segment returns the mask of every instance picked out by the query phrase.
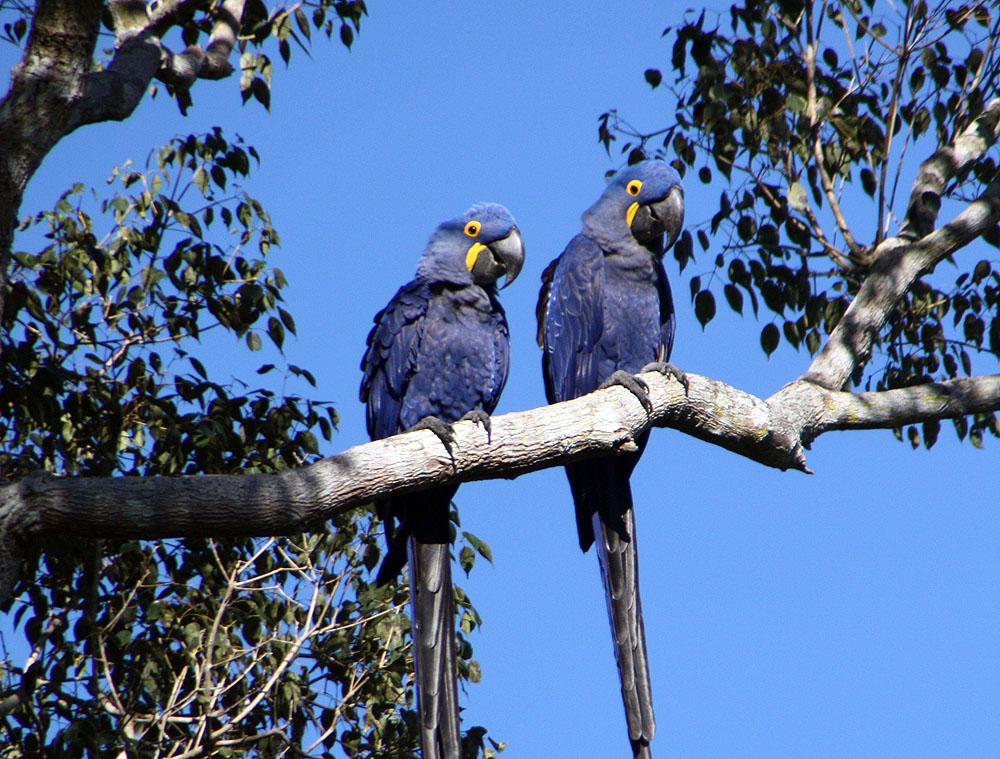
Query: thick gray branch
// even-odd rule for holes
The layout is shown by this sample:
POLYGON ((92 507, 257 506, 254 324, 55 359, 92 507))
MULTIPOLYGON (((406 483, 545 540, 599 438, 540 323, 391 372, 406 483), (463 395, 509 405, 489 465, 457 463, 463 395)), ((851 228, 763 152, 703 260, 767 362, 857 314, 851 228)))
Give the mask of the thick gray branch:
POLYGON ((970 166, 997 140, 1000 129, 1000 98, 991 101, 984 113, 949 146, 940 149, 922 164, 914 181, 906 219, 899 236, 886 239, 875 249, 873 266, 855 298, 823 348, 817 355, 803 378, 828 389, 842 389, 855 370, 869 361, 873 341, 899 300, 920 275, 933 269, 940 261, 971 242, 996 225, 1000 217, 997 185, 991 185, 980 198, 944 227, 934 232, 941 195, 947 183, 970 166))
POLYGON ((219 79, 228 76, 233 70, 229 58, 238 36, 245 0, 224 0, 217 12, 216 22, 207 46, 203 49, 198 46, 190 46, 177 55, 169 54, 165 56, 164 64, 157 76, 163 81, 177 86, 188 87, 197 79, 219 79))
POLYGON ((64 478, 40 473, 0 490, 0 602, 14 581, 23 547, 49 533, 123 539, 288 534, 320 525, 335 513, 383 497, 447 483, 510 477, 580 459, 634 450, 636 437, 651 425, 671 427, 774 468, 808 471, 803 448, 822 432, 837 429, 893 427, 912 422, 1000 409, 1000 376, 958 380, 917 388, 859 395, 830 391, 802 379, 790 384, 765 401, 716 380, 688 373, 689 393, 677 382, 654 373, 645 374, 654 411, 650 416, 627 390, 616 386, 576 400, 493 418, 491 437, 470 421, 455 424, 456 442, 452 458, 431 431, 419 431, 361 445, 300 469, 270 475, 101 478, 64 478))
POLYGON ((863 365, 870 357, 873 340, 900 299, 922 273, 932 270, 939 262, 997 225, 1000 220, 1000 185, 991 185, 980 199, 972 203, 949 223, 917 241, 909 244, 899 238, 891 238, 883 242, 876 252, 876 260, 852 303, 803 378, 829 389, 838 389, 843 387, 857 366, 863 365))
POLYGON ((1000 408, 1000 375, 971 377, 880 392, 869 392, 856 394, 840 392, 827 394, 829 406, 821 424, 823 432, 835 430, 872 429, 895 427, 927 421, 961 417, 978 413, 987 413, 1000 408))
MULTIPOLYGON (((161 5, 149 16, 144 4, 123 0, 112 5, 119 48, 106 70, 92 73, 88 78, 86 92, 78 107, 73 127, 101 121, 126 119, 133 113, 155 77, 185 92, 198 79, 220 79, 228 76, 234 71, 229 59, 236 42, 243 12, 244 0, 225 0, 217 11, 213 31, 205 48, 193 44, 177 55, 163 44, 160 35, 192 13, 196 3, 175 2, 161 5)), ((183 110, 190 99, 185 93, 178 97, 183 110)))
POLYGON ((108 6, 117 37, 117 52, 105 71, 94 71, 94 52, 104 6, 102 0, 38 0, 23 58, 11 71, 10 89, 0 102, 0 317, 3 313, 7 266, 25 186, 49 151, 65 136, 82 125, 105 120, 125 120, 138 105, 155 75, 177 87, 178 103, 190 102, 186 90, 197 78, 222 78, 233 71, 229 58, 236 45, 245 0, 225 0, 214 10, 215 26, 205 50, 194 45, 176 56, 163 46, 159 37, 169 28, 192 14, 196 6, 207 7, 207 0, 179 0, 160 2, 151 15, 145 3, 138 0, 109 0, 108 6))
POLYGON ((948 183, 968 168, 983 155, 989 146, 995 143, 1000 125, 1000 99, 994 99, 987 106, 985 110, 951 145, 943 147, 922 163, 913 184, 904 222, 898 233, 899 237, 908 240, 916 240, 929 234, 934 228, 941 203, 941 197, 948 183))

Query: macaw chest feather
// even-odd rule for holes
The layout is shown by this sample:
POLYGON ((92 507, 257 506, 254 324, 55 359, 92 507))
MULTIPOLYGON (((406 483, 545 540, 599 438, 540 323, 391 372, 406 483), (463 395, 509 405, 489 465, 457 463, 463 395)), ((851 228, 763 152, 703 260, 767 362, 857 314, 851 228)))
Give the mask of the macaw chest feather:
POLYGON ((615 370, 620 369, 630 373, 636 373, 646 364, 657 360, 660 350, 660 312, 659 295, 654 282, 649 279, 641 283, 609 267, 605 272, 604 296, 602 305, 604 329, 601 345, 607 366, 601 366, 601 376, 608 376, 615 370))
POLYGON ((495 311, 488 295, 479 288, 465 288, 459 292, 448 290, 431 299, 421 337, 417 363, 410 384, 411 392, 422 400, 421 413, 436 415, 446 421, 455 421, 472 408, 488 408, 503 374, 505 357, 498 354, 498 341, 505 338, 500 333, 503 316, 495 311))

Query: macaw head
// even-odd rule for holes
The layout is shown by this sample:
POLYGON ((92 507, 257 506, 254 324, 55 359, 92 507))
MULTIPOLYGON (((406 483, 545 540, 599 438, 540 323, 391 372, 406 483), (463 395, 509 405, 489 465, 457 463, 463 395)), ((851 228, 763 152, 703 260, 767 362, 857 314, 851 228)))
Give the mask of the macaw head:
POLYGON ((647 244, 664 237, 662 251, 666 250, 675 242, 681 231, 684 219, 684 199, 679 174, 665 162, 658 160, 646 160, 621 170, 613 176, 601 197, 584 215, 585 225, 598 228, 608 235, 629 234, 642 244, 647 244))
POLYGON ((525 248, 518 228, 510 212, 500 204, 479 202, 459 217, 442 223, 433 234, 418 264, 417 276, 429 282, 442 281, 458 284, 477 284, 484 287, 493 286, 504 275, 505 279, 501 287, 506 287, 516 278, 524 262, 525 248))

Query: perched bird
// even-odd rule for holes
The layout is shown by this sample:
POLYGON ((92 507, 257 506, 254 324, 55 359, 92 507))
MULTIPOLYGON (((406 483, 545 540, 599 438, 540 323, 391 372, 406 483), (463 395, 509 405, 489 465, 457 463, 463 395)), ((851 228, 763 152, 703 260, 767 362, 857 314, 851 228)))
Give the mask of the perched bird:
MULTIPOLYGON (((452 423, 468 418, 490 430, 489 414, 495 409, 508 374, 509 358, 508 324, 497 296, 497 281, 504 276, 504 287, 516 278, 524 262, 524 247, 519 230, 506 207, 483 202, 436 228, 419 261, 415 278, 399 289, 386 307, 375 316, 362 363, 361 401, 367 404, 367 428, 372 440, 415 429, 431 429, 451 453, 452 423)), ((423 759, 458 759, 461 754, 457 690, 455 621, 450 561, 450 502, 458 487, 454 485, 390 498, 377 505, 385 526, 389 551, 379 573, 379 581, 391 580, 409 560, 413 618, 417 694, 423 759)))
MULTIPOLYGON (((674 341, 675 319, 670 287, 660 259, 680 234, 684 216, 683 192, 677 172, 661 161, 647 160, 617 172, 597 202, 582 215, 583 229, 545 270, 537 309, 539 346, 543 349, 543 375, 549 403, 572 399, 613 383, 624 385, 650 410, 646 384, 633 374, 654 369, 673 375, 687 385, 684 375, 667 362, 674 341)), ((649 745, 655 726, 639 590, 635 524, 629 478, 648 440, 648 432, 637 439, 638 452, 568 465, 566 469, 574 501, 580 546, 586 552, 597 538, 599 562, 605 589, 633 756, 650 756, 649 745)))

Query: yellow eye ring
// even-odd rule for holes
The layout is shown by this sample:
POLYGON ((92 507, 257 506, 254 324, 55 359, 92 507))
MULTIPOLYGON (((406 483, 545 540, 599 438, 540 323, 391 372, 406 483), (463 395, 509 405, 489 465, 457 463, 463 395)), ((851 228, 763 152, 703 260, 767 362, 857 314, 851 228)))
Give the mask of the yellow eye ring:
POLYGON ((472 238, 476 237, 480 233, 481 227, 481 223, 475 220, 470 220, 465 226, 463 232, 468 236, 472 238))
POLYGON ((634 179, 629 182, 626 186, 626 190, 630 196, 637 196, 640 192, 642 187, 642 183, 639 179, 634 179))

